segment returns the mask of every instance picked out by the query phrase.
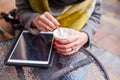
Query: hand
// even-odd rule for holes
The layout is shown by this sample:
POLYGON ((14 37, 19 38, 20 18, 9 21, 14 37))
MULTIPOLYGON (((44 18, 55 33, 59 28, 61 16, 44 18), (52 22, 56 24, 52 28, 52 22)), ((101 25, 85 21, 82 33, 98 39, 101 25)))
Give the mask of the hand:
POLYGON ((48 12, 44 12, 43 14, 39 15, 34 18, 33 23, 37 28, 39 30, 47 32, 47 31, 51 31, 57 28, 57 26, 60 26, 60 23, 48 12))
POLYGON ((74 35, 69 38, 70 39, 61 40, 57 41, 59 40, 55 40, 54 44, 54 48, 58 51, 57 52, 63 55, 70 55, 76 52, 86 43, 87 43, 88 39, 88 35, 84 32, 81 32, 75 31, 74 35))

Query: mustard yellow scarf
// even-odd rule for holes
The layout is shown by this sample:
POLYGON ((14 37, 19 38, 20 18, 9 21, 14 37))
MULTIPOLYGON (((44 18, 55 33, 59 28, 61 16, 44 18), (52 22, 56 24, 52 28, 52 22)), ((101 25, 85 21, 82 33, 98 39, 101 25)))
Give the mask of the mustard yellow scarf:
MULTIPOLYGON (((62 14, 58 16, 55 16, 55 17, 60 23, 63 27, 72 28, 76 30, 80 30, 85 24, 87 22, 93 11, 95 6, 96 0, 87 0, 83 1, 82 3, 80 3, 73 5, 66 11, 62 14)), ((48 0, 29 0, 29 2, 32 8, 35 12, 42 13, 46 11, 50 12, 51 14, 51 10, 48 3, 48 0)))

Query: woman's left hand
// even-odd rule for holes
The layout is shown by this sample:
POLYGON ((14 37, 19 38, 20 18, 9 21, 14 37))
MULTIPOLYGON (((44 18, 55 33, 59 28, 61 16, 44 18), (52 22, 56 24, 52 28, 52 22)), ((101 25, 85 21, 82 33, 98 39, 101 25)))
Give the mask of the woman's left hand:
POLYGON ((69 39, 61 40, 55 40, 54 44, 54 48, 58 51, 57 52, 63 55, 70 55, 76 52, 86 43, 87 43, 88 39, 88 35, 84 32, 81 32, 75 31, 74 35, 72 35, 69 39))

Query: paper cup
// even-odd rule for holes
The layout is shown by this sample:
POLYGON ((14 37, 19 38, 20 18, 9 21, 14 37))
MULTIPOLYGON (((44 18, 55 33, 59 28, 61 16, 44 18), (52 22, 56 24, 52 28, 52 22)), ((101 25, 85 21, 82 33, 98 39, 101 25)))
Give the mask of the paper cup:
POLYGON ((58 29, 57 29, 53 31, 53 36, 54 34, 55 39, 59 40, 68 39, 69 38, 73 35, 75 31, 73 29, 67 28, 60 28, 58 29))

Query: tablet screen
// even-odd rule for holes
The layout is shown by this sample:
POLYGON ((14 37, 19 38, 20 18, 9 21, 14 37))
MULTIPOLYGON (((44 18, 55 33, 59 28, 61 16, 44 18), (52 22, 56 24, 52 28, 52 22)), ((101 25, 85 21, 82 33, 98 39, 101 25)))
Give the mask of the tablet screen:
POLYGON ((23 31, 18 39, 18 40, 14 48, 11 53, 10 58, 9 56, 8 62, 19 63, 25 63, 40 64, 48 64, 50 59, 52 49, 53 41, 53 34, 50 32, 40 32, 40 34, 38 35, 33 35, 29 33, 31 32, 27 31, 23 31))

